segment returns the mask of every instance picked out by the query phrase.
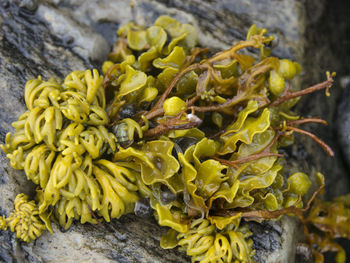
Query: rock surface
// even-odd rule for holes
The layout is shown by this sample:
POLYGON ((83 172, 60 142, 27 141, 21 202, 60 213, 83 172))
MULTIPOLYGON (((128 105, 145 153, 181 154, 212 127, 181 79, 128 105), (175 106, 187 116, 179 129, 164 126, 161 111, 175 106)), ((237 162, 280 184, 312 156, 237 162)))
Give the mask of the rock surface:
POLYGON ((350 44, 349 46, 350 20, 347 11, 350 7, 350 2, 345 2, 341 0, 336 0, 331 3, 325 0, 323 5, 316 1, 307 1, 304 8, 307 23, 305 33, 305 42, 304 55, 302 60, 305 71, 303 78, 303 87, 325 80, 325 73, 327 70, 337 72, 336 83, 331 90, 331 97, 326 97, 323 92, 319 92, 311 96, 306 96, 300 101, 299 108, 304 116, 320 116, 328 122, 329 126, 325 127, 320 125, 310 125, 308 130, 316 134, 331 146, 335 152, 335 157, 331 158, 326 155, 321 153, 317 154, 317 144, 308 138, 302 138, 306 152, 312 153, 306 157, 307 161, 307 166, 313 166, 317 171, 321 171, 326 176, 326 182, 329 186, 326 190, 325 197, 329 199, 342 194, 349 192, 350 180, 349 172, 344 164, 344 156, 341 151, 342 145, 339 141, 339 133, 336 124, 338 116, 337 113, 339 102, 343 96, 343 90, 340 84, 342 77, 349 74, 350 70, 350 44))
POLYGON ((337 127, 339 137, 339 141, 342 146, 343 156, 344 156, 344 160, 348 166, 349 169, 350 167, 350 79, 348 79, 344 86, 344 90, 343 97, 340 104, 339 103, 338 112, 337 127))
MULTIPOLYGON (((115 30, 122 24, 134 19, 138 24, 149 25, 160 15, 168 14, 184 22, 189 22, 199 30, 200 44, 217 49, 227 48, 235 41, 243 38, 252 22, 265 27, 279 38, 280 46, 274 51, 277 56, 292 58, 306 62, 307 81, 316 82, 321 78, 314 72, 323 72, 306 59, 312 56, 304 33, 309 30, 308 39, 316 34, 308 28, 308 21, 316 25, 324 13, 322 1, 308 1, 308 5, 317 2, 312 19, 308 18, 306 7, 303 2, 295 0, 251 0, 237 1, 223 0, 199 1, 164 0, 154 1, 140 0, 136 1, 120 0, 116 1, 57 0, 44 1, 28 0, 4 1, 0 3, 0 136, 2 143, 7 132, 11 130, 11 124, 24 110, 23 91, 26 81, 39 75, 45 78, 54 77, 61 78, 70 71, 98 66, 104 60, 115 37, 115 30)), ((159 246, 159 240, 165 229, 158 226, 153 219, 143 219, 130 215, 101 226, 74 224, 69 231, 64 233, 54 224, 54 235, 46 233, 32 244, 25 244, 17 241, 13 234, 4 231, 0 232, 0 261, 11 262, 109 262, 190 262, 189 258, 176 250, 164 251, 159 246)), ((294 262, 297 224, 292 220, 287 218, 277 223, 269 223, 264 225, 250 224, 255 235, 254 239, 257 252, 256 259, 261 262, 294 262)), ((5 154, 0 152, 0 214, 8 215, 12 208, 13 201, 17 193, 24 192, 30 194, 35 187, 28 184, 23 173, 12 169, 7 160, 5 154)), ((292 165, 300 170, 308 171, 315 170, 314 164, 318 170, 329 169, 333 160, 326 159, 324 153, 318 148, 308 139, 302 139, 307 145, 309 152, 306 159, 300 154, 300 147, 295 149, 296 154, 292 165)), ((332 124, 332 117, 328 114, 335 111, 334 99, 329 102, 327 110, 316 105, 324 98, 318 95, 316 102, 308 101, 311 112, 323 116, 326 112, 328 120, 332 124)), ((346 185, 339 179, 332 184, 340 193, 346 191, 346 185)), ((342 166, 337 166, 335 174, 331 177, 346 175, 342 166)), ((321 52, 326 58, 330 56, 321 52)))

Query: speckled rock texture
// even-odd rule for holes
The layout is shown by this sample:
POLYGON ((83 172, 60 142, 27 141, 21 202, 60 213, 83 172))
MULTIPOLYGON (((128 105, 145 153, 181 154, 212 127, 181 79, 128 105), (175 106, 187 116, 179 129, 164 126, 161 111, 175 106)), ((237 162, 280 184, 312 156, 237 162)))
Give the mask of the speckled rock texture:
MULTIPOLYGON (((243 39, 251 23, 266 27, 279 38, 279 45, 273 54, 286 58, 292 58, 301 62, 304 66, 303 87, 322 80, 326 65, 330 65, 330 70, 336 70, 341 64, 328 51, 334 43, 326 37, 328 33, 321 30, 321 23, 328 14, 326 1, 270 0, 213 0, 209 1, 195 0, 93 0, 89 1, 81 0, 1 0, 0 5, 0 139, 2 143, 7 132, 12 130, 11 124, 25 109, 23 94, 25 82, 40 75, 44 78, 55 77, 61 78, 72 70, 82 70, 88 68, 98 67, 106 57, 116 37, 115 32, 118 26, 132 20, 142 25, 150 25, 160 15, 167 14, 181 21, 193 24, 199 30, 199 43, 217 50, 226 48, 239 39, 243 39)), ((155 262, 190 262, 190 258, 175 250, 162 250, 159 245, 160 236, 167 230, 158 226, 154 219, 145 219, 129 215, 102 225, 85 225, 75 224, 65 233, 54 223, 54 235, 46 233, 33 243, 29 244, 18 242, 13 234, 4 231, 0 232, 0 262, 155 262)), ((323 93, 304 101, 300 108, 309 115, 325 116, 331 127, 313 130, 334 147, 337 154, 335 158, 328 158, 314 142, 307 138, 300 138, 300 143, 288 151, 291 170, 300 170, 312 173, 317 170, 326 174, 327 180, 336 194, 346 193, 349 186, 346 172, 334 134, 334 121, 337 101, 342 91, 336 88, 331 99, 325 99, 323 93)), ((255 259, 261 263, 295 262, 296 245, 299 238, 297 234, 298 225, 293 218, 283 218, 279 223, 268 222, 263 224, 249 223, 251 229, 255 234, 253 238, 257 252, 255 259)), ((0 152, 0 214, 8 215, 12 208, 13 201, 16 195, 21 192, 32 194, 35 186, 26 181, 24 173, 11 168, 4 153, 0 152)), ((337 36, 337 32, 332 32, 333 37, 337 36)), ((331 197, 333 192, 327 191, 331 197)))

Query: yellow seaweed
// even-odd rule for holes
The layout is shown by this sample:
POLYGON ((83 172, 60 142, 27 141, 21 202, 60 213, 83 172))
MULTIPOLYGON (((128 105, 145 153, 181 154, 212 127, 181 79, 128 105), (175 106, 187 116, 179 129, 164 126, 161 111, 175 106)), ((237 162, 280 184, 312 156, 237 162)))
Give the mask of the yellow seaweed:
MULTIPOLYGON (((131 212, 140 198, 148 199, 159 225, 170 227, 167 235, 161 238, 161 246, 167 248, 178 247, 191 257, 192 262, 253 262, 252 235, 241 219, 260 221, 279 218, 282 214, 294 214, 301 219, 315 196, 308 203, 302 200, 312 184, 307 174, 297 172, 286 178, 284 168, 285 162, 279 148, 294 143, 293 133, 298 132, 313 136, 296 127, 300 124, 310 122, 326 123, 318 118, 302 118, 291 110, 301 96, 321 88, 328 90, 333 82, 333 76, 329 72, 325 82, 298 92, 292 80, 301 70, 300 65, 289 60, 270 57, 271 48, 267 46, 273 39, 265 29, 252 26, 247 35, 247 39, 220 53, 207 57, 207 49, 196 47, 197 33, 195 27, 161 15, 149 29, 129 22, 118 30, 119 39, 102 67, 103 77, 97 70, 73 71, 63 81, 52 79, 45 81, 40 77, 27 82, 24 93, 27 110, 13 124, 14 132, 6 134, 5 143, 1 147, 9 159, 12 167, 24 170, 28 179, 37 185, 36 201, 28 201, 27 197, 16 198, 15 209, 10 218, 0 217, 0 229, 9 228, 27 242, 38 237, 44 229, 52 230, 50 223, 54 216, 61 226, 68 229, 75 220, 95 224, 102 220, 109 221, 131 212), (248 47, 260 50, 260 59, 240 51, 248 47)), ((344 250, 330 239, 337 237, 347 237, 348 197, 343 197, 331 204, 315 204, 315 208, 303 222, 330 234, 322 235, 310 234, 307 239, 313 243, 313 254, 319 258, 322 251, 329 249, 336 251, 338 262, 345 262, 344 250)), ((331 155, 333 150, 316 137, 317 142, 331 155)), ((322 188, 325 180, 320 174, 316 174, 322 188)))

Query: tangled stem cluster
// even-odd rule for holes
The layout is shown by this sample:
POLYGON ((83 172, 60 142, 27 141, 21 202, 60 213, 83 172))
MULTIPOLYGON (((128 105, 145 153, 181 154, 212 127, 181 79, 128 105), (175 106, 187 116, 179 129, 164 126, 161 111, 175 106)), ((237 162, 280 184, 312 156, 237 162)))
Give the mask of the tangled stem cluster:
MULTIPOLYGON (((302 118, 291 110, 301 96, 323 89, 327 93, 333 82, 333 74, 327 73, 326 81, 302 90, 297 89, 295 78, 302 70, 297 62, 270 56, 272 36, 268 36, 266 30, 252 26, 245 39, 229 49, 208 57, 209 49, 196 47, 197 33, 193 26, 181 23, 169 17, 161 16, 148 29, 129 22, 118 30, 119 39, 102 68, 104 78, 95 70, 71 72, 62 83, 54 80, 44 81, 40 78, 28 82, 25 88, 25 99, 28 110, 13 125, 15 132, 6 136, 5 144, 1 146, 15 169, 23 169, 27 177, 37 185, 36 203, 21 195, 15 201, 15 212, 8 217, 0 219, 0 227, 5 230, 8 225, 23 241, 31 241, 40 235, 43 229, 51 229, 50 220, 54 218, 67 229, 75 219, 83 223, 97 223, 103 219, 107 222, 133 210, 140 198, 149 203, 159 224, 170 228, 161 241, 162 248, 178 247, 192 257, 192 262, 253 262, 252 235, 244 221, 277 219, 286 214, 295 214, 304 224, 308 240, 316 245, 313 249, 316 260, 322 261, 320 254, 326 251, 331 237, 349 237, 349 231, 333 231, 332 225, 335 221, 331 204, 316 205, 309 216, 305 216, 316 196, 324 187, 324 177, 318 173, 320 187, 304 205, 302 199, 311 186, 311 181, 305 173, 299 172, 288 176, 283 166, 287 162, 278 150, 294 143, 294 132, 308 135, 332 157, 333 152, 327 144, 310 132, 303 130, 298 126, 307 123, 327 124, 324 120, 317 118, 302 118), (310 224, 334 234, 330 237, 310 234, 307 229, 310 224), (321 221, 320 210, 328 212, 329 217, 321 221), (245 52, 248 47, 257 51, 254 56, 245 52), (31 218, 26 224, 22 218, 31 218), (25 205, 18 205, 20 198, 25 205)), ((348 203, 339 212, 349 221, 348 203)), ((343 251, 338 248, 338 262, 344 262, 343 251)))

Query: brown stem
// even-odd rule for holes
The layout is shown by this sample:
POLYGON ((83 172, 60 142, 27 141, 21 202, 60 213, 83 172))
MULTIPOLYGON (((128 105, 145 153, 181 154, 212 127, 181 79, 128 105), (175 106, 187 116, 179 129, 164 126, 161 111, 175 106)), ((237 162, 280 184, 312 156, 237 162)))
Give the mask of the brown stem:
POLYGON ((247 99, 244 95, 244 93, 239 93, 241 94, 238 94, 231 99, 228 99, 225 103, 217 105, 207 106, 195 106, 191 107, 192 110, 198 112, 215 111, 219 111, 225 108, 234 106, 235 105, 247 99))
POLYGON ((307 123, 319 123, 324 125, 328 125, 328 123, 324 120, 320 118, 314 117, 316 118, 308 118, 292 121, 288 121, 287 120, 286 125, 290 126, 291 125, 297 125, 307 123))
POLYGON ((158 107, 157 108, 162 106, 165 100, 177 83, 181 78, 183 76, 187 73, 191 71, 201 67, 201 65, 197 63, 198 64, 194 64, 184 69, 176 75, 176 76, 172 81, 168 87, 157 102, 154 107, 158 107))
MULTIPOLYGON (((159 108, 157 109, 151 110, 144 115, 148 120, 152 119, 152 118, 160 116, 164 114, 164 110, 163 108, 159 108)), ((144 123, 142 119, 139 122, 139 124, 143 124, 144 123)))
POLYGON ((319 138, 313 134, 309 132, 295 127, 289 126, 285 126, 285 129, 291 130, 302 134, 308 135, 310 137, 320 145, 326 153, 330 156, 334 156, 334 153, 330 146, 328 145, 323 141, 319 138))
POLYGON ((265 42, 263 41, 267 42, 269 38, 263 36, 257 35, 248 40, 238 42, 238 43, 229 49, 218 53, 211 58, 206 62, 211 63, 213 63, 217 61, 223 60, 227 58, 231 58, 232 54, 233 54, 239 50, 244 48, 251 47, 257 47, 257 45, 260 45, 265 42))
POLYGON ((104 78, 103 84, 102 84, 105 91, 108 85, 111 82, 110 77, 111 79, 111 75, 113 71, 118 69, 120 68, 120 64, 118 63, 119 64, 115 64, 109 68, 104 78))
MULTIPOLYGON (((222 163, 225 164, 235 167, 236 169, 238 168, 237 164, 245 162, 247 162, 258 159, 271 156, 284 157, 284 155, 283 154, 273 153, 270 152, 272 146, 273 146, 280 136, 280 133, 276 132, 274 137, 267 146, 260 151, 250 156, 231 161, 219 158, 215 156, 213 157, 212 158, 217 160, 222 163)), ((220 132, 224 132, 224 129, 223 131, 220 132)))
POLYGON ((191 50, 191 55, 187 57, 187 61, 186 62, 185 67, 187 67, 192 64, 198 55, 202 53, 206 53, 209 52, 209 48, 202 48, 196 47, 191 50))
POLYGON ((144 132, 143 135, 146 138, 150 138, 158 136, 165 133, 169 131, 171 129, 168 126, 161 124, 157 126, 144 132))
POLYGON ((322 89, 327 89, 331 87, 334 81, 334 80, 329 74, 326 81, 319 83, 303 90, 295 92, 291 92, 288 90, 281 96, 276 99, 276 100, 269 105, 272 107, 277 106, 284 102, 293 98, 294 98, 306 95, 322 89))
POLYGON ((157 111, 159 115, 160 109, 162 110, 162 107, 165 100, 175 86, 176 84, 181 78, 183 76, 187 73, 191 71, 199 68, 203 66, 202 65, 197 63, 198 64, 194 64, 186 68, 179 72, 176 76, 172 81, 168 87, 150 111, 145 114, 146 119, 150 119, 154 117, 154 112, 157 111))
POLYGON ((171 130, 183 130, 193 128, 199 126, 202 122, 202 120, 195 115, 192 115, 190 119, 189 117, 189 122, 185 122, 185 123, 177 117, 171 119, 164 123, 162 123, 157 126, 156 127, 146 131, 143 134, 143 136, 148 138, 153 137, 159 136, 171 130))
POLYGON ((324 189, 325 185, 326 184, 322 183, 321 184, 318 188, 313 194, 309 200, 308 201, 303 211, 304 212, 308 210, 311 206, 312 202, 314 201, 317 196, 317 195, 321 194, 321 193, 324 189))
POLYGON ((221 111, 226 108, 234 106, 243 101, 248 100, 253 98, 252 91, 257 87, 255 81, 257 77, 267 72, 273 68, 273 64, 276 62, 277 58, 267 58, 255 65, 249 70, 253 72, 251 75, 246 72, 238 78, 238 84, 239 82, 237 95, 230 99, 227 99, 225 103, 221 104, 214 105, 208 106, 197 107, 195 106, 191 109, 198 112, 215 111, 221 111))
POLYGON ((89 211, 92 217, 96 220, 98 225, 102 227, 104 227, 104 226, 99 220, 93 211, 90 207, 91 206, 87 205, 89 211))
MULTIPOLYGON (((177 74, 168 87, 153 107, 150 111, 145 114, 145 118, 149 119, 153 118, 162 114, 161 109, 163 104, 165 100, 182 76, 191 71, 196 69, 203 68, 201 69, 210 68, 212 63, 228 58, 231 58, 234 53, 241 49, 248 47, 257 47, 271 40, 269 37, 265 37, 261 35, 257 35, 246 41, 242 41, 235 45, 231 48, 222 52, 218 53, 203 63, 202 64, 198 63, 192 65, 185 68, 177 74), (157 114, 154 112, 157 111, 157 114)), ((234 105, 242 100, 241 96, 237 96, 230 100, 225 103, 218 106, 212 106, 204 107, 194 107, 193 109, 200 112, 203 111, 213 111, 217 110, 217 107, 220 109, 234 105)))
POLYGON ((201 97, 197 95, 195 96, 189 100, 187 101, 186 102, 186 110, 184 112, 190 107, 194 105, 194 103, 201 97))
POLYGON ((257 154, 256 154, 245 157, 235 160, 232 161, 223 159, 220 158, 215 156, 211 157, 211 158, 216 160, 223 164, 224 164, 235 167, 237 170, 238 166, 237 165, 241 163, 247 162, 259 159, 266 157, 274 156, 279 157, 284 157, 284 155, 282 154, 267 152, 262 152, 257 154))
POLYGON ((208 137, 207 135, 208 139, 213 139, 219 136, 225 132, 225 129, 221 129, 223 130, 220 130, 217 132, 209 136, 208 137))

